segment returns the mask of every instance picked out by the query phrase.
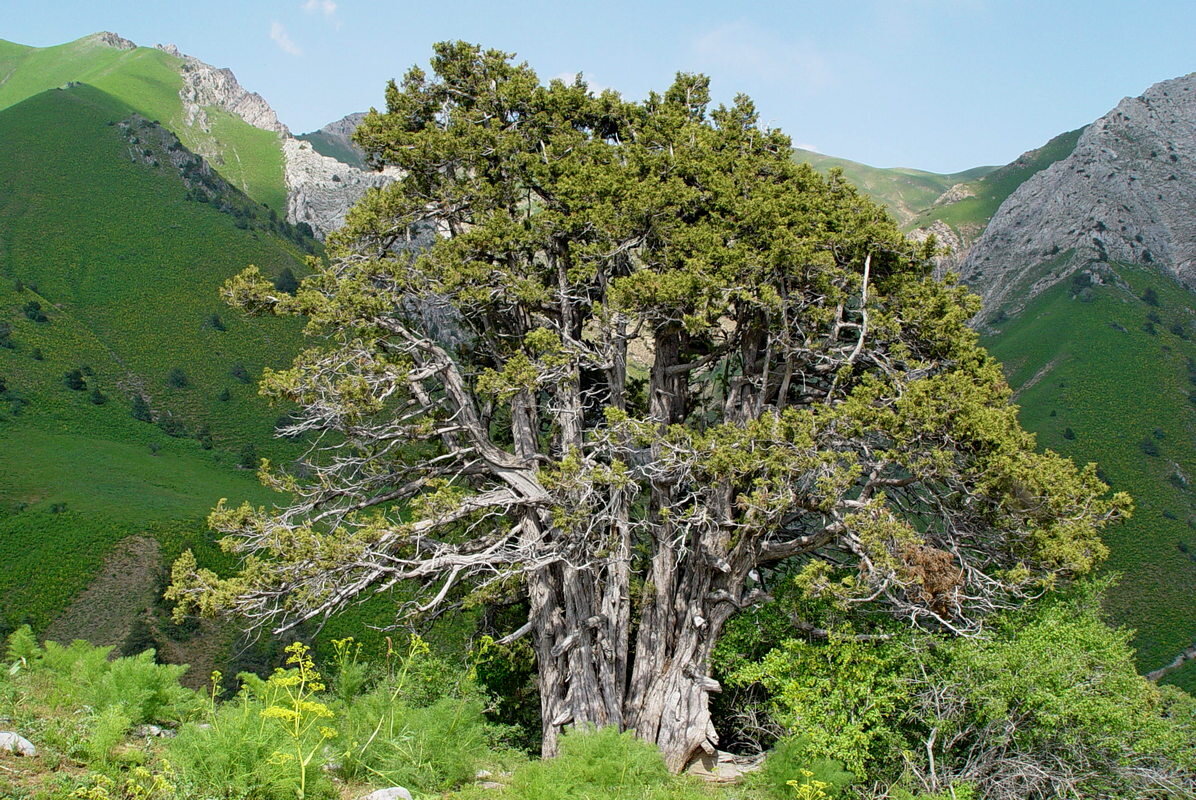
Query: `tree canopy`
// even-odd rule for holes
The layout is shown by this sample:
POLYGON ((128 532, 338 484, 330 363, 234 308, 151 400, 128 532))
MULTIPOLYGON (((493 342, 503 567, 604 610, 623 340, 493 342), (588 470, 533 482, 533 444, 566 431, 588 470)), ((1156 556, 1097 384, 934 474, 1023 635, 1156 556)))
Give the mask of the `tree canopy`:
POLYGON ((171 594, 181 611, 232 609, 280 631, 401 583, 415 595, 400 611, 434 614, 467 597, 525 597, 529 620, 510 637, 531 635, 536 653, 546 754, 567 725, 624 727, 660 745, 674 770, 717 742, 708 709, 710 651, 727 619, 768 596, 769 577, 784 564, 809 592, 867 612, 961 635, 976 632, 987 614, 1093 568, 1105 554, 1097 531, 1129 511, 1128 497, 1109 495, 1094 471, 1036 447, 1020 427, 1003 374, 965 324, 979 305, 962 287, 930 276, 933 245, 910 244, 887 215, 843 180, 794 163, 787 136, 762 127, 748 97, 713 108, 706 77, 680 73, 667 91, 636 103, 577 81, 545 83, 511 55, 462 43, 437 44, 429 73, 415 67, 386 91, 387 111, 369 113, 355 136, 372 164, 400 167, 403 178, 366 196, 293 297, 252 267, 225 287, 228 298, 247 312, 304 315, 315 343, 288 369, 265 375, 262 392, 300 407, 289 433, 309 433, 315 443, 300 470, 263 465, 262 478, 292 498, 283 508, 220 505, 210 517, 227 550, 245 556, 240 573, 221 579, 186 556, 176 564, 171 594))

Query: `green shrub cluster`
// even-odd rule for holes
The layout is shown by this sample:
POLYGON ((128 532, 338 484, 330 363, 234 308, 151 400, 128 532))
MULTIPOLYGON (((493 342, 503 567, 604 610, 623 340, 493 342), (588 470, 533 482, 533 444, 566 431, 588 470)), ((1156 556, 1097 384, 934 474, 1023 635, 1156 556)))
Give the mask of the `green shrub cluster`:
POLYGON ((1077 588, 1067 596, 1003 615, 983 637, 950 639, 904 633, 861 635, 849 629, 830 630, 824 640, 790 639, 781 641, 760 660, 736 663, 727 678, 732 685, 759 685, 767 691, 766 712, 785 735, 760 778, 778 798, 784 776, 806 769, 828 784, 828 796, 849 783, 910 792, 975 791, 979 797, 1007 800, 1056 797, 1109 798, 1181 797, 1196 790, 1196 699, 1171 687, 1158 687, 1136 673, 1128 631, 1111 628, 1101 619, 1101 585, 1077 588))

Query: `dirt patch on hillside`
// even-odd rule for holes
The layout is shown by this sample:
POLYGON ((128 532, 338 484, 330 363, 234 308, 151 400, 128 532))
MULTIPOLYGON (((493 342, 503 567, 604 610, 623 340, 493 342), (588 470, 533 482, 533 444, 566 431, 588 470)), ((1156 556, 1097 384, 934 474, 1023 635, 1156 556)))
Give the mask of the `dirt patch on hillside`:
POLYGON ((95 580, 73 600, 64 613, 47 628, 43 639, 66 643, 79 638, 96 645, 120 647, 128 638, 135 619, 154 605, 163 575, 164 565, 159 543, 149 537, 133 536, 120 541, 112 548, 95 580))

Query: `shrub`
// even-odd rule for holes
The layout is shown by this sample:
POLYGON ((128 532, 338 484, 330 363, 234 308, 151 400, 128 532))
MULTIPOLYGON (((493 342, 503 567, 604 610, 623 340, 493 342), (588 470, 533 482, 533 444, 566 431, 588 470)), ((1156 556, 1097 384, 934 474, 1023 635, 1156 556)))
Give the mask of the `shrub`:
POLYGON ((169 372, 167 378, 167 384, 173 388, 181 389, 190 387, 191 383, 187 375, 181 367, 174 367, 169 372))
POLYGON ((788 738, 781 741, 767 756, 760 770, 751 774, 750 783, 766 792, 768 796, 777 800, 793 800, 794 788, 790 782, 796 780, 807 783, 815 781, 824 784, 823 792, 826 797, 837 797, 857 779, 854 774, 843 769, 842 764, 832 759, 820 758, 811 754, 806 741, 799 738, 788 738))
POLYGON ((242 383, 247 384, 251 382, 251 377, 245 365, 239 362, 235 362, 231 367, 229 372, 230 376, 242 383))
POLYGON ((63 382, 66 388, 75 391, 82 391, 87 388, 85 379, 82 371, 78 369, 67 371, 63 376, 63 382))
POLYGON ((203 327, 222 332, 227 330, 227 329, 220 316, 215 313, 211 313, 205 320, 203 327))
POLYGON ((286 266, 275 279, 273 283, 276 290, 293 295, 297 292, 299 285, 297 278, 290 268, 286 266))
POLYGON ((22 308, 23 314, 30 320, 40 323, 45 323, 49 321, 42 309, 41 305, 38 301, 30 300, 22 308))
POLYGON ((90 402, 96 405, 102 405, 106 403, 108 398, 98 387, 94 387, 89 394, 89 398, 90 402))
POLYGON ((176 438, 182 438, 188 435, 185 424, 182 420, 166 411, 166 413, 161 414, 157 423, 159 428, 167 435, 176 438))
POLYGON ((255 446, 251 443, 247 443, 241 449, 238 460, 238 466, 244 469, 257 469, 259 465, 258 458, 255 446))
POLYGON ((143 395, 137 394, 132 397, 131 412, 131 416, 137 420, 149 423, 153 422, 152 412, 148 403, 143 395))
POLYGON ((575 730, 564 733, 559 739, 559 755, 553 759, 531 762, 516 769, 507 795, 521 800, 589 800, 595 798, 625 799, 667 796, 673 782, 657 749, 629 732, 620 733, 613 726, 597 730, 575 730))

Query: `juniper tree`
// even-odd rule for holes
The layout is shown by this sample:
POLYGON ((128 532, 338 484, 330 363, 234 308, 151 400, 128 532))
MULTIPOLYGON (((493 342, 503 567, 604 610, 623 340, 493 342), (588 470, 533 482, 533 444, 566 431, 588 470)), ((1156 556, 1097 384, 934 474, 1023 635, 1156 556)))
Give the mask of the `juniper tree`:
POLYGON ((768 569, 791 564, 808 591, 943 631, 974 633, 987 613, 1093 567, 1105 553, 1097 530, 1128 511, 1126 497, 1109 497, 1094 472, 1036 447, 1019 426, 1002 373, 965 324, 979 305, 962 287, 930 278, 931 248, 909 244, 886 214, 836 175, 826 179, 791 160, 789 138, 760 126, 749 98, 712 109, 706 77, 681 73, 667 91, 637 103, 556 80, 547 85, 507 54, 458 43, 437 45, 430 74, 416 67, 386 89, 387 111, 368 114, 356 136, 373 164, 400 167, 403 178, 366 196, 329 244, 330 258, 291 297, 252 267, 225 287, 229 300, 249 312, 305 316, 315 344, 286 369, 265 374, 262 392, 299 406, 291 431, 317 434, 301 475, 266 466, 263 479, 291 496, 283 508, 220 505, 209 518, 227 550, 244 556, 241 573, 224 579, 181 558, 170 592, 180 611, 232 609, 280 632, 403 582, 415 596, 399 613, 435 614, 466 598, 519 591, 529 606, 527 622, 508 636, 533 638, 547 755, 567 725, 616 725, 660 745, 673 770, 717 742, 708 710, 710 651, 730 615, 767 597, 768 569))

